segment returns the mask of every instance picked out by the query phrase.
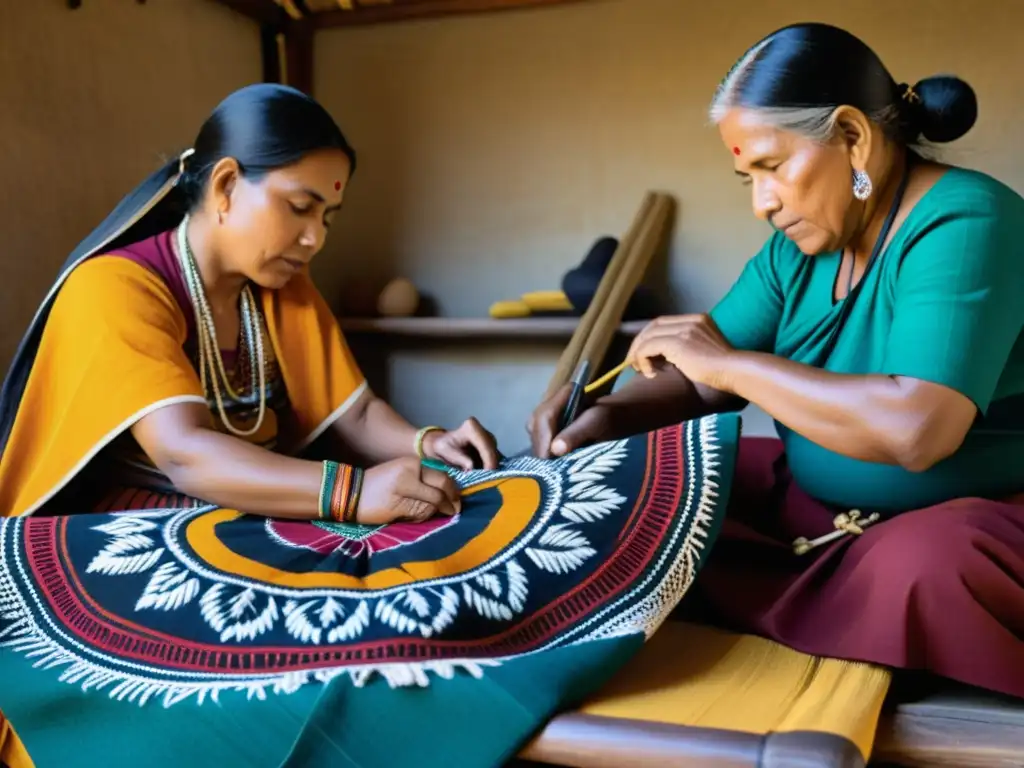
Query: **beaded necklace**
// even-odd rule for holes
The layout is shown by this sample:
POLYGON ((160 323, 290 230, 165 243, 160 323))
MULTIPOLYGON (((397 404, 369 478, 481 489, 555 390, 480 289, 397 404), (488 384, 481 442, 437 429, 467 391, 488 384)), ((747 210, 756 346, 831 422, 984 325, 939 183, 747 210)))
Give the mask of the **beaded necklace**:
POLYGON ((259 310, 249 285, 243 287, 240 297, 240 315, 243 339, 250 364, 251 386, 258 394, 258 416, 255 424, 249 430, 240 430, 231 423, 224 406, 222 388, 232 399, 241 400, 241 395, 233 389, 225 369, 217 339, 215 325, 197 264, 187 238, 187 227, 189 220, 187 214, 177 230, 177 255, 182 268, 195 317, 198 346, 198 364, 203 390, 208 398, 212 392, 221 421, 227 430, 236 436, 245 437, 255 434, 262 425, 266 414, 265 358, 259 310))

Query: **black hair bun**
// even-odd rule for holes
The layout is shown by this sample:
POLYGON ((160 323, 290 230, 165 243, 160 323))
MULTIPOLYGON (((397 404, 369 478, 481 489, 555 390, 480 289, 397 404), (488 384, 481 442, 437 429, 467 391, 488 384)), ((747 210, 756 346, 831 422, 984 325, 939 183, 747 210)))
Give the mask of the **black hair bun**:
POLYGON ((904 103, 909 113, 908 119, 912 140, 922 135, 927 141, 937 143, 951 142, 965 135, 976 123, 978 112, 977 97, 971 86, 960 78, 950 75, 940 75, 923 79, 903 93, 904 103))

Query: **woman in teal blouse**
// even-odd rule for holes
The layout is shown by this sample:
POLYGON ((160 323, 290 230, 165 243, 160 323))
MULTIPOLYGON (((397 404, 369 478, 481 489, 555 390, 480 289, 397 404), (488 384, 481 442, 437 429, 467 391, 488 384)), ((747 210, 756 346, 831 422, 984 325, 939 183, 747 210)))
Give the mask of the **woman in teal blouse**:
POLYGON ((968 131, 978 115, 975 94, 963 80, 949 76, 928 78, 912 86, 897 83, 867 45, 843 30, 819 24, 799 24, 776 31, 746 51, 718 88, 711 112, 740 179, 751 188, 754 213, 776 230, 711 314, 658 318, 635 339, 630 355, 641 374, 620 391, 600 399, 560 435, 552 430, 566 392, 539 406, 530 427, 537 454, 559 454, 585 443, 753 403, 775 418, 781 441, 745 440, 727 527, 702 578, 702 597, 718 620, 816 654, 922 669, 992 689, 1024 697, 1024 504, 1014 497, 1024 491, 1024 260, 1020 237, 1024 198, 986 174, 924 160, 917 144, 955 140, 968 131))

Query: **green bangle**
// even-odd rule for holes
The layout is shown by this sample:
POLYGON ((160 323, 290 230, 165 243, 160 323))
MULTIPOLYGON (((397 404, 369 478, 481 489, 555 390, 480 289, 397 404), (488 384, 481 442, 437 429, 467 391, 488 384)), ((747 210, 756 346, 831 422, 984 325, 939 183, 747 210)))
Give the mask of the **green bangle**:
POLYGON ((334 491, 334 487, 337 481, 339 466, 337 462, 329 461, 324 461, 323 465, 321 485, 319 499, 319 518, 323 520, 332 520, 331 506, 331 502, 334 491))

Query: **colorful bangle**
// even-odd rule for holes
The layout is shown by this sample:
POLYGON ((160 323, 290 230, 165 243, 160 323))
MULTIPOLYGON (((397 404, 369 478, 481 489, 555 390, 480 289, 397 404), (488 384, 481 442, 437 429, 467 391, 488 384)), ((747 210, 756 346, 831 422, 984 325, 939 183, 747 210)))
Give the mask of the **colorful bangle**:
POLYGON ((421 459, 426 458, 425 454, 423 452, 423 444, 425 436, 430 432, 435 431, 446 431, 443 427, 437 426, 426 426, 417 431, 414 442, 414 449, 417 456, 421 459))
POLYGON ((351 490, 352 473, 354 468, 348 465, 343 464, 339 466, 336 480, 330 498, 330 507, 329 509, 330 519, 336 522, 342 522, 344 508, 351 490))
POLYGON ((350 490, 343 512, 342 520, 347 523, 355 524, 357 521, 357 510, 364 474, 364 470, 360 468, 353 468, 350 490))
POLYGON ((339 463, 331 461, 324 461, 322 464, 322 474, 318 506, 319 518, 323 520, 331 520, 331 506, 334 489, 340 467, 339 463))
POLYGON ((331 461, 324 461, 319 500, 319 519, 337 522, 355 522, 364 473, 364 469, 331 461))

